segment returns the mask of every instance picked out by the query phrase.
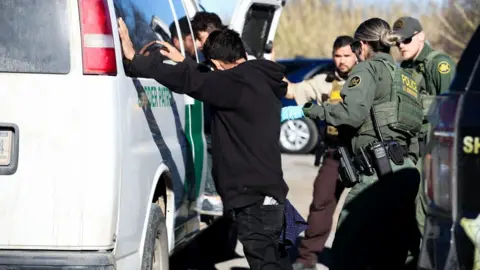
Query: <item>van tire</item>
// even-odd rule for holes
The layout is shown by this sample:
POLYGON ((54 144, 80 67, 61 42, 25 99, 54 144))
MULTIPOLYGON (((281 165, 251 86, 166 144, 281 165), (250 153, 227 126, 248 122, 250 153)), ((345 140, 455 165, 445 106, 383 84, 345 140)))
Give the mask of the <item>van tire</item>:
MULTIPOLYGON (((169 268, 168 235, 167 237, 166 219, 164 214, 160 205, 156 203, 152 203, 151 206, 144 246, 142 262, 142 270, 168 270, 169 268)), ((159 198, 159 201, 163 202, 163 198, 159 198)))

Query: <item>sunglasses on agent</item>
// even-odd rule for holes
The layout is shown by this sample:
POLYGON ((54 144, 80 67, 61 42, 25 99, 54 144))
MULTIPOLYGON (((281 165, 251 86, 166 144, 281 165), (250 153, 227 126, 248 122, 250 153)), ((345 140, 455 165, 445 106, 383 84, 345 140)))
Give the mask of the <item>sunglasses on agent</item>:
POLYGON ((412 35, 412 36, 401 41, 397 41, 396 44, 398 48, 401 44, 407 45, 411 43, 414 36, 418 34, 418 32, 417 32, 412 35))

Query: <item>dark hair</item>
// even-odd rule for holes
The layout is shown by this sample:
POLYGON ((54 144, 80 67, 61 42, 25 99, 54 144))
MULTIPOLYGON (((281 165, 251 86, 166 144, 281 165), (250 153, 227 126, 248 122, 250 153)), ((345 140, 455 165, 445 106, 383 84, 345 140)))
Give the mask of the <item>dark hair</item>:
POLYGON ((241 38, 239 34, 233 30, 226 28, 222 30, 216 30, 211 33, 207 39, 203 47, 203 53, 206 59, 209 60, 213 59, 229 63, 233 63, 240 59, 246 59, 246 52, 241 38))
MULTIPOLYGON (((189 25, 188 20, 189 19, 185 16, 178 20, 179 26, 182 33, 182 38, 184 38, 190 35, 191 34, 189 25)), ((173 41, 173 38, 179 38, 178 35, 177 29, 175 23, 176 22, 172 22, 169 27, 169 30, 171 34, 171 38, 173 41)))
POLYGON ((334 51, 340 48, 351 45, 354 41, 354 38, 350 36, 342 35, 344 36, 338 36, 335 40, 333 45, 333 49, 334 51))
POLYGON ((217 14, 209 12, 201 11, 203 12, 197 12, 194 16, 191 22, 193 32, 196 38, 198 38, 198 33, 201 32, 208 32, 209 34, 216 30, 221 30, 219 29, 225 28, 224 27, 220 18, 217 14))
POLYGON ((392 31, 390 26, 387 22, 382 19, 378 18, 372 18, 365 21, 359 26, 355 32, 354 37, 357 40, 367 42, 370 46, 374 52, 382 52, 389 53, 392 46, 396 45, 396 43, 401 37, 392 31))

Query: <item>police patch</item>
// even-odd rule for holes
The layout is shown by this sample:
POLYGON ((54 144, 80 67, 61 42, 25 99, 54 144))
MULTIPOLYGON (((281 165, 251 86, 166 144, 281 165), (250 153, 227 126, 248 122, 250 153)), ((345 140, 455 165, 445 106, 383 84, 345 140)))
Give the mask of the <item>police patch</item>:
POLYGON ((348 86, 348 88, 352 88, 358 86, 360 84, 361 80, 362 79, 358 76, 354 76, 354 77, 350 79, 348 86))
POLYGON ((438 63, 437 68, 439 73, 444 74, 448 74, 450 72, 451 68, 449 63, 445 61, 442 61, 438 63))
POLYGON ((393 28, 398 29, 399 29, 403 28, 404 24, 403 20, 399 20, 395 22, 393 26, 393 28))

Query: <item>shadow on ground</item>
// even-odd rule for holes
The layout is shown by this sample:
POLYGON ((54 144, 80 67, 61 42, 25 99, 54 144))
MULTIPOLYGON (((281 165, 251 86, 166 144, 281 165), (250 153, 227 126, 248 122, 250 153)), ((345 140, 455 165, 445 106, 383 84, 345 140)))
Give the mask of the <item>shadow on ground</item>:
MULTIPOLYGON (((170 269, 175 270, 190 270, 194 269, 201 270, 218 270, 214 265, 224 262, 244 257, 235 252, 235 245, 237 238, 229 220, 225 219, 220 219, 207 229, 186 247, 173 255, 170 259, 170 269)), ((327 246, 323 252, 319 254, 318 262, 328 267, 331 263, 331 251, 327 246)), ((296 241, 296 246, 289 249, 290 258, 293 263, 298 256, 298 246, 304 237, 298 237, 296 241)), ((231 267, 230 270, 245 270, 250 268, 238 267, 231 267)))
MULTIPOLYGON (((173 255, 170 259, 170 269, 175 270, 186 270, 190 269, 207 270, 211 270, 218 269, 214 266, 219 263, 235 259, 242 258, 235 251, 237 240, 236 233, 230 219, 226 218, 221 218, 204 231, 193 241, 183 249, 173 255)), ((231 270, 240 270, 247 269, 249 268, 232 267, 231 270)))
MULTIPOLYGON (((318 258, 317 263, 322 264, 327 267, 330 267, 332 263, 332 257, 331 250, 329 247, 325 247, 321 253, 317 254, 318 258)), ((293 263, 299 256, 298 249, 301 242, 304 238, 305 237, 298 237, 296 240, 296 246, 289 249, 290 258, 292 262, 293 263)))

